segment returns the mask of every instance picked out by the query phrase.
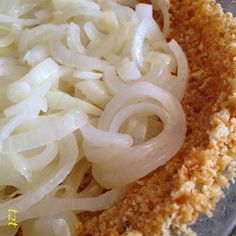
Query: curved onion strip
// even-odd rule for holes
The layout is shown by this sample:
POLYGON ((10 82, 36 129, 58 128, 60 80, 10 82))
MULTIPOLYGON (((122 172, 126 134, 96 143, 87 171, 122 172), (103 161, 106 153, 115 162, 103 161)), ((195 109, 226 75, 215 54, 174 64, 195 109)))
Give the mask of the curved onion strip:
POLYGON ((80 185, 87 171, 91 168, 91 164, 84 158, 77 162, 76 164, 71 172, 67 177, 63 183, 64 186, 67 186, 66 190, 65 188, 65 193, 62 195, 65 197, 74 196, 78 190, 78 188, 80 185))
POLYGON ((106 132, 102 130, 94 128, 92 125, 87 124, 87 125, 84 126, 80 128, 80 129, 85 140, 86 141, 91 145, 95 145, 100 147, 105 146, 113 145, 118 146, 126 146, 124 147, 130 146, 133 144, 133 140, 132 139, 129 135, 125 134, 117 134, 110 132, 106 132))
POLYGON ((36 112, 32 110, 33 111, 28 111, 20 114, 11 119, 3 128, 1 131, 0 136, 0 152, 3 151, 3 148, 5 140, 7 140, 7 139, 14 130, 23 123, 28 120, 34 118, 37 113, 37 110, 36 112))
POLYGON ((119 78, 116 74, 114 67, 110 66, 106 66, 104 72, 104 77, 103 75, 104 82, 112 94, 114 95, 128 87, 128 85, 126 84, 121 80, 119 78))
POLYGON ((50 80, 55 81, 58 77, 59 71, 59 67, 57 63, 52 59, 51 58, 47 58, 40 63, 34 67, 24 76, 20 79, 8 85, 7 94, 8 98, 13 102, 19 102, 23 100, 30 95, 31 95, 32 89, 33 89, 42 83, 46 80, 50 80), (22 87, 26 87, 26 89, 22 89, 22 87))
MULTIPOLYGON (((140 113, 155 113, 158 117, 159 115, 161 119, 165 125, 167 130, 170 122, 168 121, 170 120, 167 113, 164 108, 159 105, 160 104, 156 105, 149 103, 140 103, 136 104, 133 104, 126 107, 122 109, 117 113, 113 119, 109 129, 110 132, 118 132, 123 122, 127 119, 132 115, 140 113)), ((122 158, 115 160, 112 156, 112 154, 110 158, 108 155, 102 155, 103 149, 99 149, 99 144, 95 145, 91 145, 88 141, 87 143, 85 138, 84 150, 88 160, 94 163, 102 163, 107 162, 112 160, 117 162, 118 161, 122 159, 122 158), (95 149, 97 154, 96 156, 94 155, 95 151, 95 149)), ((146 146, 150 147, 153 145, 153 141, 157 146, 156 141, 158 139, 162 139, 159 137, 157 137, 156 140, 151 140, 139 146, 146 146)), ((104 145, 102 146, 106 147, 109 147, 110 143, 106 140, 104 140, 104 145)), ((122 148, 124 149, 128 147, 121 147, 117 148, 113 146, 116 151, 122 148)), ((136 146, 135 146, 131 148, 138 147, 136 146)), ((107 133, 108 137, 109 133, 107 133)))
POLYGON ((35 148, 36 147, 47 145, 55 141, 63 138, 73 132, 77 129, 85 125, 88 121, 88 117, 83 113, 75 109, 69 112, 62 117, 58 118, 51 122, 47 125, 34 129, 24 133, 12 136, 6 139, 3 145, 3 151, 8 152, 12 150, 15 152, 20 152, 35 148))
POLYGON ((58 185, 62 182, 72 169, 75 163, 78 156, 78 149, 76 141, 74 136, 70 135, 61 140, 59 144, 60 160, 56 169, 39 184, 33 187, 33 189, 18 197, 1 204, 0 205, 0 225, 5 225, 7 221, 8 209, 16 209, 20 213, 25 211, 31 208, 31 207, 42 199, 51 191, 58 185))
POLYGON ((0 48, 2 47, 6 47, 10 45, 16 40, 16 36, 18 35, 19 31, 22 28, 19 26, 14 24, 14 26, 13 24, 11 30, 8 35, 0 39, 0 48))
MULTIPOLYGON (((102 162, 97 164, 93 164, 93 175, 101 185, 109 188, 120 186, 131 182, 145 175, 159 166, 162 165, 178 151, 182 145, 185 137, 185 117, 181 106, 176 99, 164 90, 146 82, 139 82, 131 87, 128 91, 117 95, 107 106, 99 121, 99 127, 105 130, 109 130, 112 121, 117 111, 130 101, 134 101, 141 97, 151 97, 156 99, 165 109, 167 111, 170 118, 169 124, 164 129, 160 135, 144 144, 128 148, 115 148, 113 147, 97 148, 90 150, 89 158, 93 157, 93 161, 97 158, 103 158, 102 162)), ((119 121, 115 126, 116 130, 120 126, 119 121)), ((145 112, 145 105, 143 109, 145 112)))
POLYGON ((4 115, 8 117, 13 117, 11 116, 17 115, 24 112, 26 109, 26 107, 28 111, 31 110, 36 110, 39 112, 40 110, 45 111, 47 110, 47 103, 45 98, 44 97, 45 95, 51 87, 52 85, 52 81, 47 81, 47 80, 43 82, 36 88, 34 92, 31 96, 19 103, 10 107, 6 108, 4 111, 4 115))
POLYGON ((186 90, 186 88, 188 80, 188 64, 187 59, 183 51, 179 45, 175 40, 171 40, 168 44, 170 48, 173 52, 177 60, 178 70, 178 72, 176 80, 178 81, 175 88, 175 83, 173 83, 172 91, 174 92, 175 89, 180 91, 178 97, 180 101, 183 97, 186 90))
POLYGON ((71 24, 68 26, 67 38, 67 42, 69 49, 73 51, 78 53, 85 54, 86 50, 82 43, 80 39, 80 27, 77 25, 73 23, 69 23, 71 24))
POLYGON ((50 214, 47 216, 41 217, 35 220, 32 220, 24 222, 22 226, 22 232, 24 236, 42 236, 40 235, 49 236, 53 236, 51 235, 57 236, 61 235, 70 236, 77 236, 78 234, 78 229, 77 231, 76 226, 79 222, 79 221, 76 215, 72 212, 64 212, 66 213, 54 214, 50 214))
POLYGON ((1 154, 0 159, 1 157, 0 165, 1 163, 0 172, 0 186, 4 186, 10 185, 8 186, 13 186, 19 189, 25 184, 26 180, 23 176, 18 173, 13 167, 9 165, 10 163, 10 161, 8 160, 8 156, 6 156, 3 158, 1 154), (7 164, 4 160, 7 159, 7 164))
POLYGON ((7 79, 8 84, 10 82, 11 82, 10 76, 14 78, 15 81, 15 77, 17 78, 24 75, 27 71, 27 68, 19 65, 10 64, 4 65, 6 64, 1 65, 0 63, 1 67, 0 65, 0 79, 1 81, 4 80, 3 76, 8 76, 7 79))
POLYGON ((168 7, 167 2, 167 0, 152 0, 153 4, 158 6, 158 7, 162 12, 164 20, 163 32, 164 36, 167 36, 169 32, 170 28, 170 16, 168 7))
MULTIPOLYGON (((33 206, 30 209, 23 213, 19 213, 17 216, 17 221, 22 222, 23 220, 35 218, 44 216, 48 214, 48 209, 50 209, 50 213, 56 213, 70 211, 97 211, 106 209, 110 207, 122 199, 127 191, 128 187, 121 189, 114 189, 100 195, 101 196, 76 199, 68 199, 52 198, 48 198, 44 199, 33 206)), ((0 222, 1 226, 4 222, 0 222)))
POLYGON ((29 158, 26 160, 28 165, 30 166, 31 170, 38 170, 42 169, 47 166, 47 165, 53 161, 56 156, 58 151, 58 147, 57 143, 54 143, 47 145, 44 151, 37 155, 29 158))
POLYGON ((31 67, 35 66, 41 62, 42 61, 48 58, 50 55, 47 45, 41 44, 34 47, 24 55, 23 60, 28 63, 31 67))
POLYGON ((65 65, 71 67, 80 68, 83 70, 98 70, 102 71, 103 69, 107 64, 105 61, 92 57, 73 52, 64 46, 60 40, 61 36, 61 30, 55 32, 54 35, 50 41, 50 50, 51 54, 57 61, 63 65, 65 65))
POLYGON ((100 6, 96 3, 93 1, 86 1, 86 2, 83 0, 53 0, 53 1, 55 8, 55 9, 59 10, 63 10, 65 7, 75 5, 75 4, 79 6, 84 7, 90 8, 98 10, 100 9, 100 6))
POLYGON ((104 34, 97 30, 97 29, 94 24, 90 21, 84 24, 84 30, 89 40, 91 41, 104 38, 105 36, 105 34, 104 34))
POLYGON ((18 46, 18 50, 20 54, 25 55, 25 54, 28 50, 31 43, 35 38, 39 38, 41 39, 43 35, 49 35, 54 31, 55 27, 55 25, 49 24, 43 24, 30 29, 25 29, 21 34, 19 38, 18 46))
POLYGON ((147 38, 151 41, 150 42, 160 41, 164 40, 164 38, 160 31, 159 27, 157 25, 154 21, 153 19, 144 18, 138 27, 135 33, 134 38, 132 44, 132 60, 136 62, 137 65, 141 71, 145 71, 144 68, 144 60, 143 53, 144 55, 143 49, 144 43, 144 39, 147 38))
POLYGON ((103 15, 101 11, 97 9, 85 7, 77 6, 70 6, 66 8, 64 8, 62 12, 58 13, 59 14, 55 17, 54 22, 58 23, 62 23, 67 22, 67 20, 73 17, 80 17, 78 16, 85 17, 94 18, 98 20, 102 19, 103 15))
POLYGON ((19 61, 17 59, 10 57, 5 57, 1 56, 0 59, 0 65, 19 65, 19 61))
POLYGON ((66 93, 62 92, 58 90, 53 90, 55 91, 49 91, 46 96, 48 104, 48 107, 53 110, 63 110, 76 108, 80 109, 84 112, 88 114, 96 115, 97 116, 101 114, 102 112, 102 110, 94 105, 81 99, 79 99, 75 97, 73 97, 66 93))
POLYGON ((0 14, 0 21, 1 23, 12 24, 18 24, 24 26, 31 26, 38 25, 44 23, 47 19, 47 17, 45 18, 26 19, 22 19, 6 15, 0 14))

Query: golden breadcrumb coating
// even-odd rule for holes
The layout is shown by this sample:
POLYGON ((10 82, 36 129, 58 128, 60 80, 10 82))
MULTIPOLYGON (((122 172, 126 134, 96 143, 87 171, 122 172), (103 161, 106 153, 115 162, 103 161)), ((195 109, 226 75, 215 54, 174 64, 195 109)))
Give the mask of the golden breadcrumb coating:
POLYGON ((236 85, 235 73, 236 57, 236 25, 231 14, 224 14, 220 6, 216 4, 214 0, 170 0, 171 26, 170 38, 175 38, 187 54, 190 70, 190 77, 187 92, 182 102, 187 118, 187 136, 184 146, 175 157, 171 159, 168 163, 137 182, 128 193, 124 200, 107 210, 97 213, 84 213, 79 215, 81 224, 77 225, 78 235, 92 235, 117 236, 115 235, 134 236, 148 235, 146 236, 169 235, 174 231, 181 231, 188 235, 194 234, 187 226, 194 223, 201 212, 210 215, 216 204, 223 195, 222 188, 229 186, 229 180, 235 176, 236 132, 236 85))

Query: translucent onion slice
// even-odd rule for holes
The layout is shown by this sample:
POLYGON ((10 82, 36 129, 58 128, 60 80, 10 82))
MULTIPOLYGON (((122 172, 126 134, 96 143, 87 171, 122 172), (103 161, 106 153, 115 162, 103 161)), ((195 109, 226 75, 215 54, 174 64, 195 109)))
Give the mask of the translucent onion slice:
MULTIPOLYGON (((19 38, 18 47, 18 51, 22 57, 23 56, 24 56, 32 46, 32 44, 35 40, 36 39, 40 40, 39 43, 41 44, 43 43, 43 39, 46 40, 45 44, 46 42, 47 44, 47 40, 54 31, 55 27, 55 25, 49 24, 43 24, 41 25, 40 25, 30 29, 25 29, 21 34, 19 38)), ((36 46, 35 44, 34 46, 36 46)))
POLYGON ((53 90, 49 92, 48 93, 46 97, 48 97, 47 98, 49 109, 54 110, 63 110, 76 108, 88 114, 96 115, 97 116, 101 114, 102 112, 102 110, 95 106, 85 101, 71 96, 66 93, 62 92, 58 90, 53 90))
MULTIPOLYGON (((17 216, 18 223, 25 220, 43 216, 48 215, 48 208, 51 214, 56 214, 60 212, 75 211, 79 212, 84 211, 90 211, 94 212, 106 209, 110 207, 121 200, 124 196, 129 188, 129 186, 122 189, 114 189, 100 195, 96 197, 90 197, 78 199, 70 198, 66 199, 54 198, 46 198, 37 203, 29 209, 25 212, 21 214, 20 212, 17 216)), ((2 225, 4 221, 1 221, 0 225, 2 225)))
POLYGON ((73 75, 76 78, 81 79, 85 79, 85 80, 89 79, 93 80, 100 79, 102 78, 103 74, 94 72, 82 71, 78 70, 74 72, 73 75))
POLYGON ((99 39, 101 39, 105 37, 105 34, 104 34, 97 30, 96 26, 90 21, 88 21, 88 22, 84 24, 84 30, 89 40, 92 41, 99 39))
POLYGON ((10 45, 15 42, 16 39, 18 34, 19 34, 20 29, 21 31, 21 26, 16 24, 13 24, 11 29, 7 36, 4 37, 0 39, 0 48, 2 47, 6 47, 10 45))
POLYGON ((8 186, 13 186, 19 189, 26 183, 26 179, 14 168, 13 167, 11 160, 11 158, 9 158, 9 155, 3 154, 1 154, 0 157, 0 186, 5 186, 10 185, 8 186))
POLYGON ((69 49, 64 46, 60 40, 62 32, 60 32, 61 30, 60 31, 56 31, 51 41, 50 42, 50 50, 51 54, 57 61, 63 65, 65 65, 71 67, 79 68, 83 70, 96 70, 103 71, 104 66, 108 65, 105 61, 95 58, 70 51, 69 49))
POLYGON ((145 72, 144 65, 144 51, 143 46, 144 48, 144 41, 146 37, 151 43, 157 41, 161 41, 165 40, 158 26, 154 20, 152 19, 144 18, 138 27, 134 36, 134 38, 132 44, 132 60, 136 62, 137 65, 141 71, 145 72))
POLYGON ((34 47, 29 51, 25 54, 24 59, 29 65, 33 67, 34 66, 48 58, 50 55, 48 48, 45 44, 41 44, 34 47))
POLYGON ((85 2, 83 1, 85 0, 53 0, 54 5, 55 9, 59 10, 63 10, 65 8, 69 6, 71 6, 75 5, 83 7, 92 8, 96 10, 99 10, 100 8, 98 4, 94 2, 89 0, 85 2))
MULTIPOLYGON (((4 151, 3 150, 3 145, 5 141, 16 128, 26 121, 35 117, 37 113, 37 111, 33 110, 29 110, 29 111, 21 113, 22 114, 17 115, 8 122, 2 129, 0 135, 0 152, 4 151)), ((14 150, 10 150, 13 152, 14 152, 14 150)))
MULTIPOLYGON (((160 135, 143 144, 128 148, 114 148, 109 147, 97 148, 85 147, 85 152, 91 161, 97 163, 93 165, 93 176, 101 185, 107 188, 121 186, 132 182, 142 177, 151 171, 162 165, 172 157, 180 148, 184 142, 186 126, 184 113, 180 104, 173 96, 164 90, 146 82, 139 82, 134 85, 124 92, 117 95, 113 99, 107 106, 99 121, 98 128, 115 132, 118 130, 123 120, 119 118, 113 120, 117 111, 130 102, 134 102, 149 97, 156 99, 158 101, 157 105, 160 104, 165 108, 159 107, 154 109, 159 109, 157 113, 164 122, 164 129, 160 135)), ((136 112, 142 113, 147 111, 148 105, 133 105, 135 110, 137 106, 141 106, 136 112)), ((123 110, 123 114, 132 115, 127 110, 123 110)), ((129 109, 132 111, 132 104, 129 109)), ((119 112, 115 117, 119 116, 119 112)), ((151 112, 153 108, 148 111, 151 112)))
MULTIPOLYGON (((27 112, 29 113, 33 111, 34 114, 39 112, 41 110, 45 112, 47 111, 47 102, 45 98, 44 97, 45 95, 50 89, 51 88, 54 81, 46 80, 35 89, 33 94, 29 97, 21 102, 17 104, 7 108, 4 111, 4 115, 8 117, 11 117, 22 113, 27 112), (27 111, 25 111, 26 109, 27 107, 27 111)), ((22 87, 23 87, 28 84, 24 82, 22 87)), ((27 85, 26 88, 27 89, 28 89, 27 85)), ((21 83, 20 87, 22 85, 21 83)))
POLYGON ((46 22, 47 18, 42 18, 28 19, 18 18, 6 15, 0 14, 0 21, 1 23, 12 24, 16 24, 24 26, 32 26, 41 24, 45 22, 46 22))
POLYGON ((120 76, 122 80, 127 82, 127 81, 140 79, 142 75, 141 74, 137 66, 134 61, 130 61, 128 58, 124 58, 121 62, 117 67, 117 72, 119 76, 120 76))
POLYGON ((76 226, 79 222, 79 221, 76 215, 72 212, 64 212, 66 213, 55 214, 51 214, 47 216, 45 216, 35 220, 31 220, 23 223, 22 230, 24 236, 42 236, 40 235, 49 236, 59 236, 63 235, 68 236, 77 236, 78 234, 77 229, 76 231, 76 226))
POLYGON ((72 22, 68 27, 67 38, 67 42, 69 49, 75 52, 79 53, 84 54, 86 53, 86 49, 83 45, 80 39, 80 27, 72 22))
POLYGON ((39 64, 34 67, 22 78, 9 85, 7 91, 7 95, 10 101, 15 102, 15 103, 20 102, 26 98, 31 95, 32 90, 46 80, 49 80, 54 81, 58 78, 59 72, 59 67, 52 58, 47 58, 39 64))
POLYGON ((65 192, 63 195, 63 197, 71 197, 75 196, 81 183, 83 180, 84 176, 89 169, 91 168, 91 164, 84 158, 77 162, 76 164, 71 172, 67 177, 63 183, 63 185, 68 186, 66 190, 65 188, 65 192))
POLYGON ((111 93, 114 95, 128 87, 128 85, 123 82, 123 81, 119 79, 117 75, 114 67, 110 66, 106 66, 104 72, 104 77, 103 75, 104 82, 111 93))
MULTIPOLYGON (((40 183, 34 186, 33 189, 18 197, 8 201, 0 204, 0 225, 6 225, 7 221, 8 209, 16 209, 20 214, 25 215, 25 211, 32 209, 33 205, 37 203, 41 200, 57 186, 65 179, 72 169, 75 163, 78 156, 78 149, 76 141, 73 135, 69 135, 60 141, 59 145, 60 159, 58 165, 52 173, 48 176, 40 183)), ((49 204, 45 213, 48 214, 49 204)), ((18 222, 22 221, 19 216, 18 222)))
POLYGON ((137 14, 140 18, 140 19, 151 18, 152 20, 153 16, 153 6, 149 4, 145 4, 141 3, 139 5, 138 3, 135 7, 135 10, 137 14))
POLYGON ((37 171, 42 169, 45 167, 54 160, 58 152, 58 145, 57 143, 54 143, 47 145, 44 151, 39 154, 34 156, 27 159, 26 160, 27 164, 30 168, 33 171, 37 170, 37 171))
POLYGON ((133 140, 132 139, 129 135, 123 134, 117 134, 110 132, 106 132, 102 130, 97 129, 92 126, 88 124, 85 126, 80 128, 80 129, 87 144, 92 145, 93 147, 93 145, 101 147, 104 146, 111 146, 109 145, 116 146, 126 146, 124 147, 130 146, 133 144, 133 140))
POLYGON ((87 99, 97 106, 104 108, 104 107, 111 98, 107 89, 105 86, 103 81, 97 80, 89 80, 85 81, 86 80, 79 82, 76 85, 76 87, 80 89, 83 94, 87 97, 87 99))
POLYGON ((164 36, 167 36, 169 32, 170 28, 170 18, 169 9, 167 3, 167 1, 165 0, 152 0, 153 5, 158 7, 162 12, 164 20, 163 32, 164 36))
POLYGON ((178 72, 176 80, 178 81, 178 82, 177 86, 173 81, 173 92, 176 88, 176 90, 179 91, 178 97, 180 101, 182 99, 186 90, 186 88, 188 80, 188 64, 187 59, 182 49, 179 45, 175 40, 171 40, 168 44, 170 48, 173 52, 176 58, 178 67, 178 72))
POLYGON ((94 8, 90 8, 76 5, 69 5, 69 6, 64 8, 63 11, 58 12, 53 21, 58 24, 62 24, 66 22, 71 18, 73 17, 77 17, 84 18, 86 17, 90 19, 93 18, 91 19, 99 20, 103 18, 103 12, 102 12, 99 10, 94 8))
POLYGON ((46 125, 29 131, 24 133, 18 134, 7 138, 3 144, 3 152, 10 152, 14 149, 14 152, 20 152, 32 149, 36 147, 47 145, 53 142, 61 139, 74 132, 74 131, 88 123, 88 117, 83 113, 75 109, 70 111, 62 117, 58 118, 46 125))

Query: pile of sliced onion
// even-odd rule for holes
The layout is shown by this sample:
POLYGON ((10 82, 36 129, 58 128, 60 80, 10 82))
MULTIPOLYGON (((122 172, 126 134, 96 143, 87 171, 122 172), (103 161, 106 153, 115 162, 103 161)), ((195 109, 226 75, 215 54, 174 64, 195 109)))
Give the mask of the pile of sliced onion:
POLYGON ((20 226, 24 236, 50 235, 77 235, 75 224, 79 223, 76 214, 82 211, 99 211, 110 207, 122 199, 131 184, 167 162, 179 151, 184 141, 186 129, 185 116, 180 102, 186 90, 188 75, 188 64, 185 54, 175 40, 167 42, 165 37, 168 33, 170 22, 166 0, 153 0, 153 5, 141 4, 137 1, 125 0, 39 0, 11 1, 3 0, 0 9, 0 91, 1 98, 0 113, 0 235, 13 236, 20 226), (16 217, 18 226, 14 230, 8 227, 8 209, 14 209, 18 212, 16 217), (158 26, 153 17, 153 9, 158 9, 163 13, 164 26, 158 26), (91 178, 87 185, 81 190, 86 173, 91 173, 91 178))

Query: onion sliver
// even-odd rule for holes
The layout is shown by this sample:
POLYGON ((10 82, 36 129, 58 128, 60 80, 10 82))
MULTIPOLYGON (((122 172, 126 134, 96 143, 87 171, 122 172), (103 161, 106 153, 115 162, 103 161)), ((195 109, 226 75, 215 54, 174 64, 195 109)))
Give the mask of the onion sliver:
POLYGON ((3 144, 3 152, 10 152, 14 149, 14 152, 20 152, 32 149, 36 147, 47 145, 53 142, 61 139, 75 131, 77 129, 83 126, 88 123, 88 117, 83 113, 75 109, 74 109, 63 116, 54 120, 48 124, 21 134, 15 135, 7 138, 3 144))
POLYGON ((88 124, 79 129, 81 130, 81 131, 85 140, 91 145, 100 146, 108 146, 112 145, 117 146, 130 146, 133 144, 133 140, 132 139, 129 135, 125 134, 118 134, 110 132, 106 132, 102 130, 94 128, 94 127, 88 124))
POLYGON ((25 211, 31 208, 35 204, 45 197, 49 193, 65 179, 72 169, 75 163, 78 156, 78 149, 76 141, 73 135, 69 135, 60 141, 59 144, 60 160, 56 169, 39 184, 33 187, 33 189, 18 197, 1 204, 0 205, 0 225, 4 225, 7 224, 8 209, 16 209, 20 213, 25 211))
POLYGON ((38 170, 42 169, 46 166, 51 162, 53 161, 56 156, 58 151, 58 147, 57 143, 54 143, 47 145, 44 151, 37 155, 29 158, 27 160, 28 165, 30 166, 31 170, 38 170))
MULTIPOLYGON (((127 186, 126 188, 120 189, 114 189, 107 192, 99 196, 95 197, 76 199, 68 199, 52 198, 48 198, 44 199, 33 206, 23 214, 19 213, 17 217, 18 222, 20 222, 27 219, 30 219, 44 216, 48 214, 48 209, 50 209, 50 213, 54 214, 55 213, 70 211, 72 211, 71 210, 80 212, 81 211, 98 211, 106 209, 110 207, 122 199, 127 190, 127 186)), ((1 221, 0 224, 1 226, 1 221)))
MULTIPOLYGON (((148 141, 143 144, 132 147, 119 148, 117 147, 93 147, 89 145, 84 149, 88 151, 88 157, 91 162, 91 157, 95 163, 98 158, 100 158, 99 162, 93 164, 93 176, 101 185, 107 188, 122 186, 142 177, 153 170, 165 163, 178 151, 184 142, 186 129, 185 118, 184 113, 180 104, 173 96, 164 90, 154 85, 144 82, 139 82, 125 91, 115 96, 107 106, 99 121, 98 128, 108 131, 108 130, 116 132, 124 118, 118 122, 114 121, 118 111, 131 103, 137 102, 142 98, 152 98, 156 100, 156 105, 159 105, 159 114, 164 123, 164 129, 159 136, 148 141), (116 125, 112 125, 113 121, 116 125)), ((140 113, 144 111, 147 106, 143 106, 139 111, 140 113)), ((132 109, 132 105, 130 105, 130 112, 132 109)))

